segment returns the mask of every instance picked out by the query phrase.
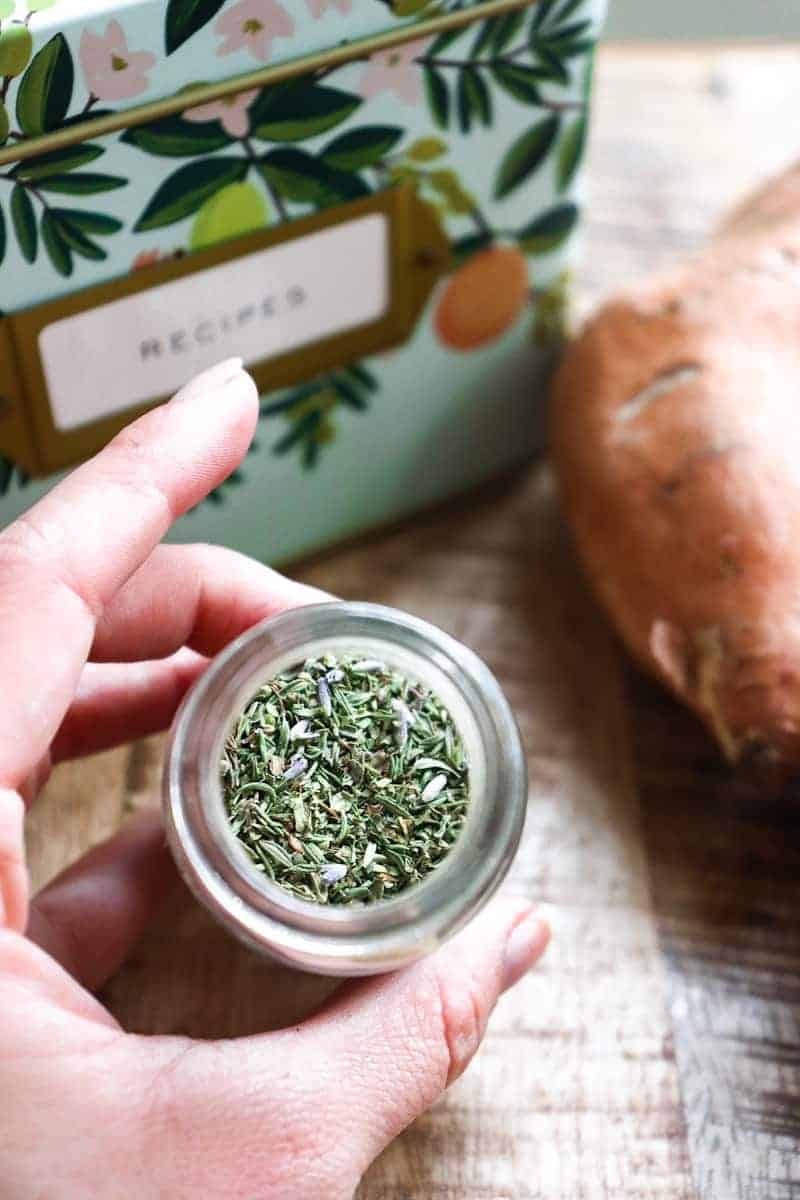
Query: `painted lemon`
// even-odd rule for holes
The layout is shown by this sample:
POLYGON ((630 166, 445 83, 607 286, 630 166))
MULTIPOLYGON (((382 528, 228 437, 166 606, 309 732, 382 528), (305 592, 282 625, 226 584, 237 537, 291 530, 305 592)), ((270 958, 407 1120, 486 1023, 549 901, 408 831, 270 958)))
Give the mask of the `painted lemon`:
POLYGON ((442 343, 452 349, 460 351, 474 350, 495 340, 512 327, 528 302, 530 291, 527 262, 521 251, 516 246, 496 245, 478 253, 456 272, 449 281, 440 300, 434 322, 436 333, 442 343))
POLYGON ((431 0, 394 0, 392 7, 395 15, 403 17, 417 14, 431 3, 431 0))
POLYGON ((9 77, 16 77, 24 71, 31 58, 33 46, 32 36, 26 25, 14 24, 5 28, 0 34, 0 76, 9 77))
POLYGON ((268 212, 264 197, 253 183, 243 182, 228 185, 208 199, 199 210, 193 225, 190 238, 190 249, 195 250, 206 248, 223 241, 261 229, 267 224, 268 212))

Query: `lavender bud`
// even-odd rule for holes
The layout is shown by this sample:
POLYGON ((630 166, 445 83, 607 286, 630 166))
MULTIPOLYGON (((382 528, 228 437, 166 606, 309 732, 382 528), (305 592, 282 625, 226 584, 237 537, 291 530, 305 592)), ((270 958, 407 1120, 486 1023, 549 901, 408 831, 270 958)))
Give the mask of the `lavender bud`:
POLYGON ((341 881, 347 875, 347 867, 341 864, 325 864, 321 870, 321 879, 323 883, 329 886, 341 881))
POLYGON ((296 755, 291 761, 288 767, 283 774, 283 778, 287 780, 292 780, 297 778, 307 770, 307 761, 303 755, 296 755))
POLYGON ((323 711, 326 715, 330 715, 332 711, 332 702, 330 690, 326 677, 322 677, 318 682, 317 689, 319 703, 323 711))
POLYGON ((423 790, 421 796, 421 802, 425 804, 429 803, 437 798, 447 785, 447 778, 443 773, 433 778, 426 786, 423 790))
POLYGON ((364 659, 355 663, 352 668, 355 672, 370 674, 382 674, 386 672, 386 666, 383 662, 373 659, 364 659))

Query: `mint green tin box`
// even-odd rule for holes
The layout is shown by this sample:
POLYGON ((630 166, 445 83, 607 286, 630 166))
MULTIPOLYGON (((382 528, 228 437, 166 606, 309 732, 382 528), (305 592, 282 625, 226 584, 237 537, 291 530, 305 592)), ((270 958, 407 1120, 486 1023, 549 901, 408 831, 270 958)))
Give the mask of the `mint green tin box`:
POLYGON ((260 386, 263 408, 255 444, 235 476, 177 525, 175 539, 218 541, 269 561, 285 560, 405 515, 515 466, 534 450, 539 436, 544 380, 561 337, 579 225, 593 53, 605 0, 155 0, 0 0, 0 526, 24 511, 65 470, 102 446, 121 426, 218 359, 241 354, 260 386))

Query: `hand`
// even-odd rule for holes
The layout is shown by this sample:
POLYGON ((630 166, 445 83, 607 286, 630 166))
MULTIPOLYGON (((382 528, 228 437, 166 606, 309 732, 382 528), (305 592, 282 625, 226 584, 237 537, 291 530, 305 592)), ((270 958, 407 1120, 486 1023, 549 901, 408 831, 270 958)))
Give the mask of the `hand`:
POLYGON ((448 947, 404 972, 343 987, 323 1011, 297 1028, 224 1043, 128 1035, 91 994, 118 969, 174 877, 157 816, 147 813, 76 864, 29 902, 23 843, 23 813, 54 762, 152 733, 168 724, 185 689, 226 642, 270 614, 321 596, 239 555, 209 546, 158 546, 171 523, 223 480, 244 455, 257 419, 256 389, 236 363, 209 370, 168 403, 131 425, 96 458, 78 470, 0 537, 0 936, 0 1200, 198 1200, 346 1200, 369 1162, 461 1072, 476 1050, 499 992, 515 983, 542 953, 549 933, 523 900, 497 903, 448 947))

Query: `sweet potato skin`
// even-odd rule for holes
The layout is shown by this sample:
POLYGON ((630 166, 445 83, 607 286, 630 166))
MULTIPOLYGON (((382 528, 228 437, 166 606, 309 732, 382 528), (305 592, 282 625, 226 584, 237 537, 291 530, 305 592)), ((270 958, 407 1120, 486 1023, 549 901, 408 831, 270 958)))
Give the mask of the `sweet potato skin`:
POLYGON ((793 171, 737 211, 709 250, 675 272, 613 301, 599 312, 568 351, 555 380, 552 409, 552 450, 566 513, 591 582, 630 651, 705 720, 731 763, 755 759, 782 773, 800 768, 800 171, 793 171))

